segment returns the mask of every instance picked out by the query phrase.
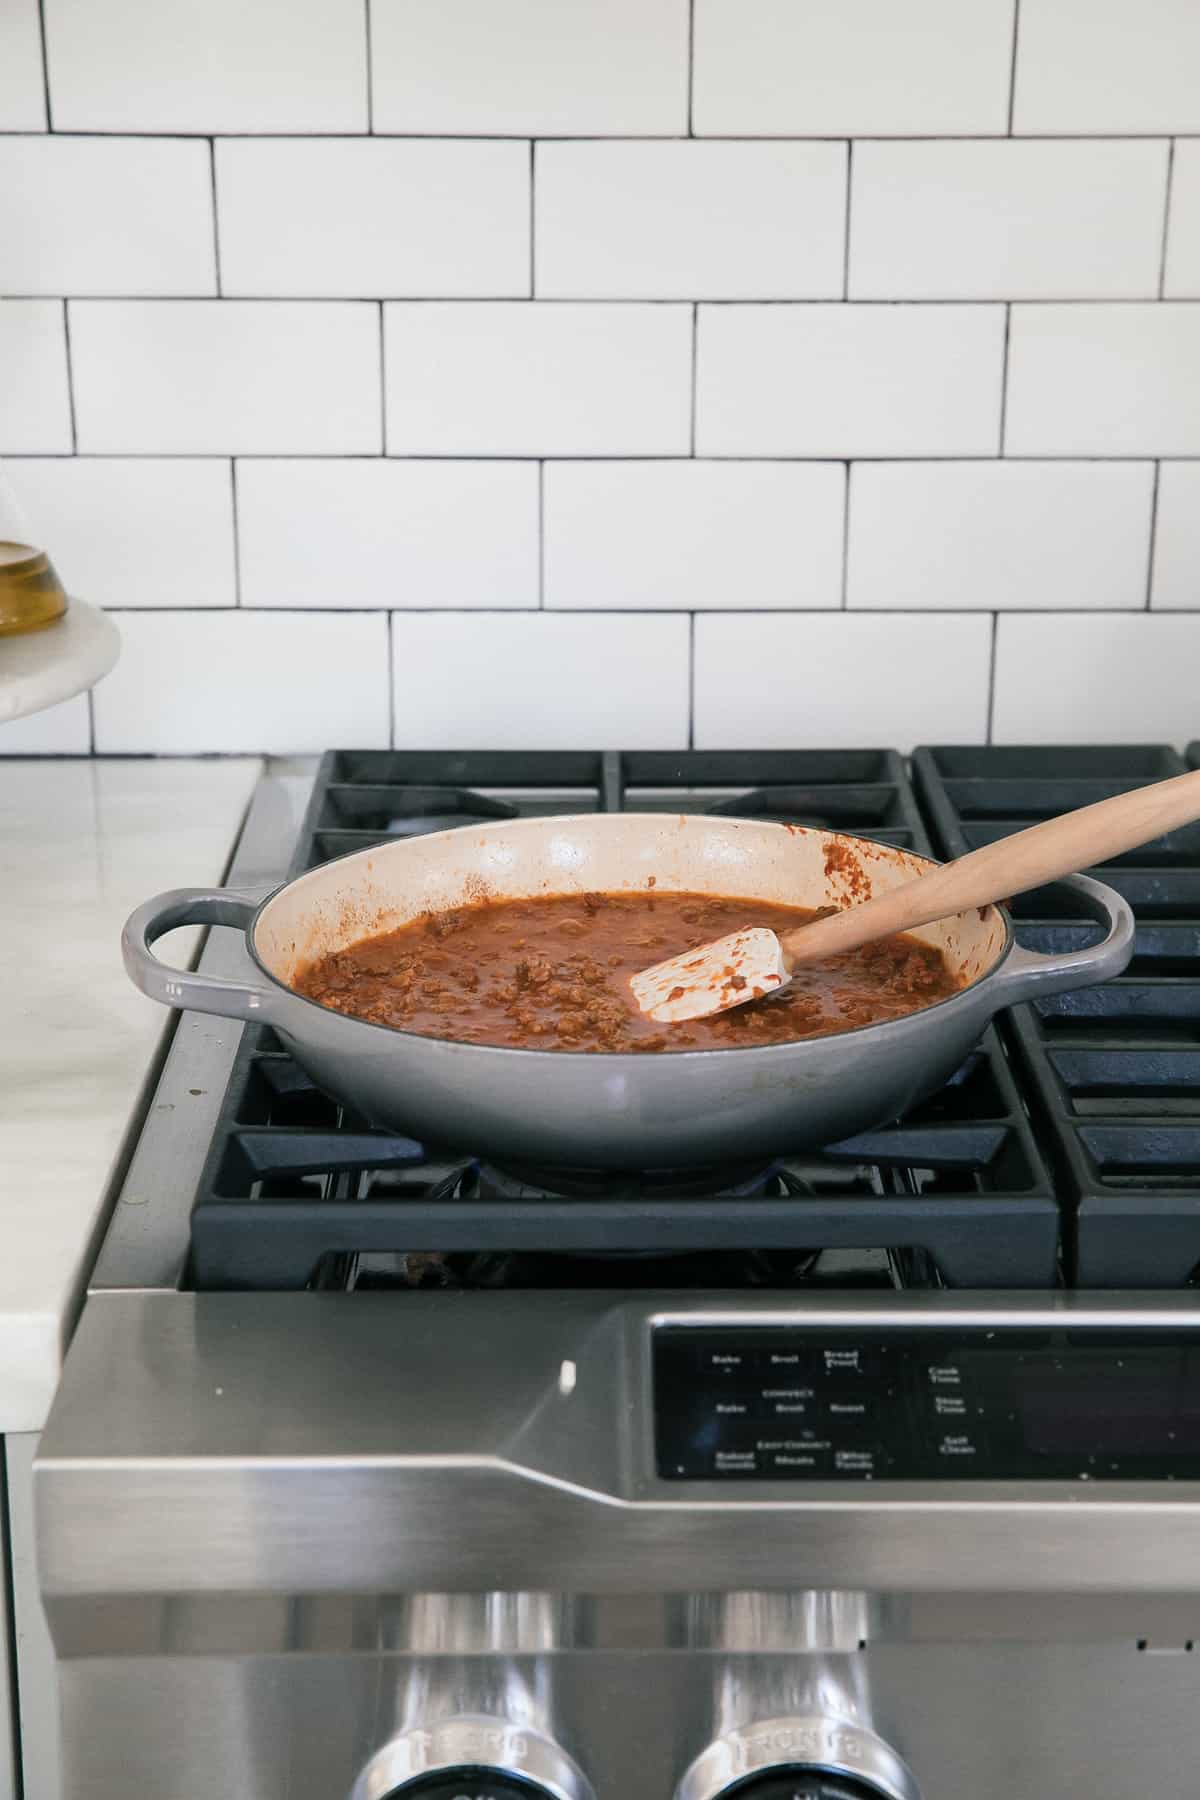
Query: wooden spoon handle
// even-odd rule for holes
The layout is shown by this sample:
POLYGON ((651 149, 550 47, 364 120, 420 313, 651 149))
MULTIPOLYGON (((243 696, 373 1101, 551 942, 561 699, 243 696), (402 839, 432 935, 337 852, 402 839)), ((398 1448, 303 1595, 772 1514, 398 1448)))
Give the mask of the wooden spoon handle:
POLYGON ((1200 817, 1200 770, 1106 799, 1006 837, 948 863, 892 891, 781 936, 780 941, 787 966, 847 952, 869 942, 1018 894, 1110 859, 1200 817))

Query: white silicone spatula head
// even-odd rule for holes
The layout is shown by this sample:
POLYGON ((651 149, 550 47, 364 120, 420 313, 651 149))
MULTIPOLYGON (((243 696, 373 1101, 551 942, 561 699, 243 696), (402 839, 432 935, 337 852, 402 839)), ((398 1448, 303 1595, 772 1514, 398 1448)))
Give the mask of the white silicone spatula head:
POLYGON ((714 1013, 760 998, 786 981, 789 975, 778 934, 766 928, 745 928, 679 957, 668 960, 631 976, 630 984, 640 1009, 659 1023, 676 1023, 714 1013))

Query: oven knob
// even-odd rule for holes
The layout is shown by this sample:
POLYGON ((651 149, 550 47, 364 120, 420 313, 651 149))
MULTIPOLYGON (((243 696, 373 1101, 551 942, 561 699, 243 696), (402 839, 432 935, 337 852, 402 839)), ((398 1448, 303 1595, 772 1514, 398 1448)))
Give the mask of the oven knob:
POLYGON ((552 1740, 536 1730, 485 1717, 461 1717, 444 1720, 428 1728, 409 1730, 386 1745, 370 1760, 355 1784, 349 1800, 594 1800, 593 1790, 572 1759, 552 1740))
POLYGON ((873 1731, 836 1718, 819 1717, 767 1720, 730 1732, 710 1745, 688 1769, 676 1789, 676 1800, 921 1800, 917 1784, 903 1760, 873 1731))
POLYGON ((720 1800, 880 1800, 881 1789, 861 1782, 856 1778, 801 1769, 749 1776, 720 1791, 720 1800))

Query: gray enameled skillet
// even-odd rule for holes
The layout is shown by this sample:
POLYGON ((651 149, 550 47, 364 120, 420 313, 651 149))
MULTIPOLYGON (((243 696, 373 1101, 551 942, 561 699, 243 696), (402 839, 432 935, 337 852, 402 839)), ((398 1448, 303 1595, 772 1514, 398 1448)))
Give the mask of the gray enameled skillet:
POLYGON ((895 847, 815 829, 707 816, 626 813, 511 821, 384 844, 328 863, 260 898, 230 890, 180 889, 152 898, 130 917, 122 937, 126 968, 141 991, 165 1004, 269 1024, 318 1085, 378 1125, 490 1158, 571 1167, 663 1170, 751 1160, 826 1145, 896 1118, 951 1077, 999 1008, 1118 976, 1132 955, 1134 925, 1129 906, 1113 889, 1078 875, 1068 882, 1082 910, 1106 928, 1100 943, 1048 957, 1016 947, 1006 912, 993 906, 923 928, 914 935, 941 948, 963 985, 954 996, 906 1017, 823 1038, 756 1048, 625 1054, 508 1049, 423 1037, 356 1020, 299 996, 288 982, 312 958, 422 914, 477 899, 593 891, 681 890, 743 896, 811 907, 846 903, 915 878, 928 861, 895 847), (152 953, 153 941, 172 928, 195 924, 228 926, 245 932, 246 978, 233 981, 169 968, 152 953))

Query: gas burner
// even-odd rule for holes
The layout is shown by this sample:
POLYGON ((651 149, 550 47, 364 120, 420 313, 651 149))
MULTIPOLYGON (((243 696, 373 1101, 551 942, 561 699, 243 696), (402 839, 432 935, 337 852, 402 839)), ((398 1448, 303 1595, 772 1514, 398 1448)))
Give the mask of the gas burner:
POLYGON ((480 1163, 477 1178, 479 1197, 503 1201, 556 1196, 571 1200, 604 1198, 613 1205, 652 1204, 657 1200, 686 1198, 696 1196, 718 1196, 733 1200, 787 1191, 774 1164, 681 1170, 622 1172, 513 1165, 506 1167, 480 1163))

